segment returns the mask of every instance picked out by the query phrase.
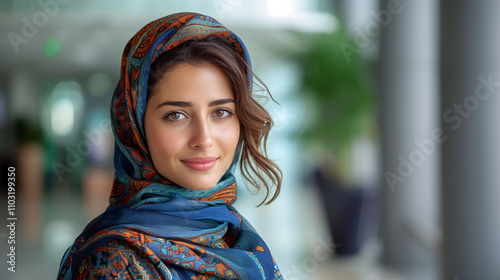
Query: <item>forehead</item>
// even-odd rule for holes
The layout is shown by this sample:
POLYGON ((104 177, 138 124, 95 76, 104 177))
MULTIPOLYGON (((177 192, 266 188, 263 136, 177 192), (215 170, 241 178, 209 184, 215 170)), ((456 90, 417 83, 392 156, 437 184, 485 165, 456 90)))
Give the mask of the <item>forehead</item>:
POLYGON ((211 64, 205 63, 195 65, 184 63, 175 66, 165 73, 151 92, 150 101, 155 102, 162 102, 167 99, 178 100, 186 100, 192 102, 200 102, 226 98, 235 98, 228 79, 222 70, 211 64))

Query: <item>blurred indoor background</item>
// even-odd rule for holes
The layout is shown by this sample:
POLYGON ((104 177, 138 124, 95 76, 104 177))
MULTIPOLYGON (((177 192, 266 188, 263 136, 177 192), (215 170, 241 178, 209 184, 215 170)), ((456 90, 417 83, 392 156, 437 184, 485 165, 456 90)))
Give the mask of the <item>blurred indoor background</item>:
POLYGON ((88 222, 106 209, 114 171, 112 166, 113 142, 109 119, 110 98, 119 77, 121 53, 127 41, 146 23, 168 14, 184 11, 200 12, 214 17, 240 36, 249 48, 255 71, 266 83, 278 104, 268 100, 265 104, 276 122, 267 147, 270 155, 284 171, 284 187, 278 201, 268 206, 256 207, 263 196, 253 194, 240 182, 236 206, 253 224, 269 245, 286 279, 385 280, 498 279, 500 252, 500 147, 500 99, 497 88, 500 84, 500 0, 432 0, 180 0, 176 1, 98 0, 0 0, 0 147, 2 175, 0 242, 0 279, 54 279, 64 252, 88 222), (13 200, 8 197, 8 176, 12 167, 16 168, 15 216, 9 216, 9 202, 13 211, 13 200), (15 272, 9 272, 10 243, 15 235, 15 272), (17 218, 15 231, 11 231, 9 217, 17 218))

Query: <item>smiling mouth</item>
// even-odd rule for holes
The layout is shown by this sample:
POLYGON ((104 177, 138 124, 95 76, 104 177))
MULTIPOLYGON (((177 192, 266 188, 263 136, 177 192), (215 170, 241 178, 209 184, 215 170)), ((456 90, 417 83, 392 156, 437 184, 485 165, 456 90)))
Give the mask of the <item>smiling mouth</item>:
POLYGON ((219 158, 217 157, 196 157, 194 158, 187 159, 185 160, 181 160, 181 162, 187 166, 189 168, 196 171, 205 171, 211 169, 216 163, 219 158))

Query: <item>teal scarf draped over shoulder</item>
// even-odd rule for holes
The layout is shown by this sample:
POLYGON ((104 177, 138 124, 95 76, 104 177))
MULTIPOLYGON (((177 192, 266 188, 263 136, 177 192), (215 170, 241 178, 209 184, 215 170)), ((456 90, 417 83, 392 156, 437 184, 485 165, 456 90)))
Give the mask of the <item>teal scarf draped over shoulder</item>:
POLYGON ((160 175, 154 168, 146 145, 143 121, 146 108, 148 79, 151 65, 159 55, 189 40, 195 40, 210 36, 217 36, 228 41, 251 66, 249 54, 240 38, 211 17, 193 13, 178 13, 161 18, 146 25, 128 41, 123 53, 120 79, 112 99, 111 115, 115 140, 114 168, 116 172, 108 209, 88 225, 65 254, 61 262, 58 279, 283 279, 266 244, 248 222, 231 206, 236 199, 236 184, 233 172, 239 158, 240 146, 231 166, 216 186, 207 190, 190 190, 177 186, 160 175))

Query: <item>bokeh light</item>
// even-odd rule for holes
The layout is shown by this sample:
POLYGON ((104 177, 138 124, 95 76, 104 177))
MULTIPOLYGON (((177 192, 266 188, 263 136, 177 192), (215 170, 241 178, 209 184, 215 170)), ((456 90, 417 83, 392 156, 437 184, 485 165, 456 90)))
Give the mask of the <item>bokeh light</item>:
POLYGON ((61 49, 61 42, 56 38, 50 38, 46 40, 43 47, 43 51, 46 57, 55 57, 60 53, 61 49))

